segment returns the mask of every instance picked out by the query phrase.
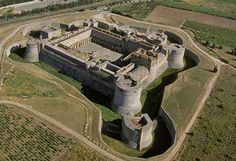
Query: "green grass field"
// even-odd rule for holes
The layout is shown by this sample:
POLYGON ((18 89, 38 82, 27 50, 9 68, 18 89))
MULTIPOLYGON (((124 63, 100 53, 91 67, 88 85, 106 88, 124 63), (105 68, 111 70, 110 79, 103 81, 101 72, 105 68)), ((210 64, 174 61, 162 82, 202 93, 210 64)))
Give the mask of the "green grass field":
POLYGON ((96 152, 77 140, 73 139, 69 135, 64 133, 58 129, 51 126, 53 125, 48 126, 46 121, 42 122, 39 118, 32 115, 22 110, 17 107, 10 105, 6 105, 0 104, 0 137, 1 141, 0 146, 0 160, 2 161, 9 160, 13 161, 38 160, 46 161, 53 160, 65 161, 63 160, 74 161, 82 160, 85 161, 105 161, 106 159, 96 152))
POLYGON ((161 5, 163 5, 169 7, 187 10, 199 12, 203 13, 217 16, 222 17, 233 19, 235 20, 236 18, 236 1, 234 0, 158 0, 158 4, 161 5))
POLYGON ((196 39, 200 42, 207 41, 213 43, 215 43, 215 46, 219 45, 232 48, 236 47, 236 43, 235 45, 236 39, 236 31, 231 30, 217 27, 209 25, 197 23, 196 22, 186 21, 183 26, 184 27, 191 29, 196 35, 196 39))
MULTIPOLYGON (((82 87, 81 83, 61 73, 57 71, 57 70, 50 66, 46 64, 41 62, 36 62, 38 63, 33 63, 37 66, 51 74, 55 76, 72 85, 78 89, 79 90, 83 89, 82 88, 82 87)), ((26 60, 22 59, 22 57, 14 53, 13 53, 9 56, 12 60, 24 63, 30 63, 26 60)))
POLYGON ((79 144, 76 144, 69 150, 59 158, 58 157, 58 161, 106 161, 108 160, 104 157, 100 155, 96 152, 85 146, 81 143, 77 143, 79 144))
POLYGON ((130 17, 141 20, 145 19, 152 11, 155 7, 156 6, 156 2, 137 2, 139 3, 135 3, 131 4, 132 3, 117 5, 112 8, 112 12, 118 14, 130 17))
POLYGON ((200 114, 198 118, 194 128, 192 130, 192 136, 187 136, 187 142, 179 156, 179 160, 184 161, 199 160, 236 160, 235 147, 236 142, 235 137, 236 108, 235 110, 236 104, 236 81, 234 81, 236 77, 236 71, 231 69, 228 67, 224 67, 221 75, 214 89, 206 103, 206 104, 203 110, 200 114))
POLYGON ((59 156, 59 155, 67 150, 73 146, 74 141, 66 136, 59 134, 50 128, 43 122, 36 119, 32 117, 32 115, 24 112, 11 105, 6 105, 0 104, 0 141, 1 139, 0 147, 0 151, 2 155, 0 156, 0 160, 22 161, 29 160, 37 160, 48 161, 59 156))
POLYGON ((25 73, 22 71, 18 70, 14 70, 6 77, 5 78, 3 82, 4 83, 4 87, 0 95, 4 93, 5 96, 5 94, 8 96, 26 97, 30 98, 31 97, 56 97, 60 95, 62 91, 56 86, 49 82, 42 79, 40 79, 30 74, 25 73))
MULTIPOLYGON (((121 118, 120 116, 111 110, 109 109, 111 100, 107 98, 99 93, 93 90, 86 88, 84 88, 80 82, 73 79, 72 78, 61 73, 52 67, 42 62, 38 62, 33 64, 50 74, 66 82, 74 87, 92 101, 98 108, 97 109, 92 105, 88 103, 86 106, 88 106, 90 115, 94 118, 91 123, 91 127, 89 131, 90 136, 97 141, 101 142, 99 137, 97 128, 98 126, 98 122, 99 116, 98 109, 102 112, 102 118, 106 121, 112 120, 121 118), (97 97, 93 97, 95 92, 97 97)), ((72 100, 67 97, 67 99, 59 99, 66 96, 62 95, 57 98, 51 98, 37 106, 35 106, 36 109, 50 116, 57 120, 62 122, 69 127, 80 133, 83 133, 83 124, 85 117, 83 108, 77 108, 83 105, 77 103, 73 100, 72 100), (68 118, 77 118, 72 121, 68 118), (79 125, 77 121, 82 120, 79 125), (57 112, 55 115, 56 110, 61 112, 57 112)), ((12 53, 9 58, 19 62, 28 63, 24 65, 32 65, 26 61, 16 54, 12 53)), ((32 100, 28 99, 27 102, 31 104, 40 100, 32 100)), ((85 99, 79 93, 73 93, 83 100, 85 99)), ((72 92, 71 88, 65 89, 72 92)), ((25 74, 22 74, 23 78, 25 74)), ((5 95, 5 92, 1 94, 5 95)), ((11 88, 10 86, 6 87, 11 88)))
POLYGON ((194 22, 186 21, 183 26, 184 29, 198 42, 200 46, 210 54, 224 62, 236 67, 236 62, 235 55, 229 53, 229 51, 236 50, 236 31, 226 29, 208 25, 198 23, 194 22))
MULTIPOLYGON (((120 118, 120 116, 109 109, 111 100, 107 98, 99 93, 93 90, 89 89, 81 89, 83 88, 82 84, 78 81, 75 80, 70 77, 63 74, 59 72, 55 69, 49 65, 46 64, 42 62, 36 62, 38 63, 33 63, 37 66, 51 74, 57 77, 70 84, 80 91, 82 93, 88 96, 89 99, 94 102, 97 107, 101 110, 103 117, 104 120, 107 121, 116 119, 120 118), (93 92, 96 92, 96 97, 92 97, 94 96, 93 92)), ((15 61, 26 63, 28 63, 26 60, 22 59, 19 55, 12 53, 10 56, 11 59, 15 61)))

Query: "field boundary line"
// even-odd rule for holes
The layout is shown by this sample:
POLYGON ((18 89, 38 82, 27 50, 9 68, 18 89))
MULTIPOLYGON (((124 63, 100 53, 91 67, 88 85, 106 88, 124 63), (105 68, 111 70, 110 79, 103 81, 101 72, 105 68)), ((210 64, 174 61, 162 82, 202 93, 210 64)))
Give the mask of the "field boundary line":
POLYGON ((95 144, 91 142, 85 137, 83 136, 71 129, 61 123, 46 115, 34 109, 30 106, 23 105, 19 103, 5 100, 0 100, 0 104, 9 104, 14 105, 18 107, 22 108, 30 112, 51 123, 62 129, 75 137, 88 146, 100 153, 100 154, 105 156, 113 160, 118 161, 123 161, 123 160, 102 149, 98 146, 95 144))

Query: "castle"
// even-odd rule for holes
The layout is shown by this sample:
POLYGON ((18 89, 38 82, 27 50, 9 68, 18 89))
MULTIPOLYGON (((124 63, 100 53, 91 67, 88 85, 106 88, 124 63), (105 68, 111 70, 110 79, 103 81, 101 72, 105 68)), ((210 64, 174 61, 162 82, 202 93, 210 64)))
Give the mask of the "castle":
POLYGON ((24 56, 28 61, 33 62, 40 60, 50 65, 71 77, 77 80, 112 99, 111 105, 113 110, 123 116, 122 123, 122 139, 133 148, 137 148, 141 150, 147 147, 151 144, 153 139, 152 132, 154 128, 152 121, 146 113, 140 117, 136 117, 136 114, 140 112, 142 108, 140 98, 142 90, 155 80, 159 76, 169 68, 184 68, 184 55, 185 49, 182 45, 168 43, 168 36, 161 31, 155 32, 141 33, 134 29, 126 26, 120 26, 116 24, 108 24, 90 19, 84 21, 83 28, 75 31, 62 33, 61 29, 48 27, 41 30, 41 36, 47 40, 42 42, 30 41, 27 44, 27 49, 24 56))

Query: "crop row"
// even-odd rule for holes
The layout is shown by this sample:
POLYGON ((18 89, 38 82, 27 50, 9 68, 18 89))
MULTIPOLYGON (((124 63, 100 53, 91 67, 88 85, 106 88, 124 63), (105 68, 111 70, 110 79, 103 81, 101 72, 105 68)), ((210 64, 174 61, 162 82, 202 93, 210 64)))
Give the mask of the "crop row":
POLYGON ((12 106, 0 105, 0 151, 3 151, 6 157, 5 160, 18 160, 16 161, 25 160, 52 160, 52 158, 60 154, 60 153, 73 146, 74 142, 73 140, 66 137, 58 134, 54 131, 52 129, 48 128, 46 124, 42 123, 37 120, 28 117, 22 113, 17 113, 12 106))

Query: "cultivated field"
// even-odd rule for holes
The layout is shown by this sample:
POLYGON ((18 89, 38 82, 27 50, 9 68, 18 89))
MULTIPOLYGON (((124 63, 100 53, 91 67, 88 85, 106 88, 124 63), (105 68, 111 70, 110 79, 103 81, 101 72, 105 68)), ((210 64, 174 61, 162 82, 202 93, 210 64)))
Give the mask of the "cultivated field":
POLYGON ((58 131, 53 130, 47 125, 41 121, 31 116, 32 115, 22 111, 11 105, 6 105, 0 104, 0 139, 1 141, 0 146, 1 156, 1 160, 21 161, 30 160, 40 160, 44 161, 48 160, 48 161, 56 158, 74 145, 74 141, 64 134, 58 131))
MULTIPOLYGON (((14 62, 23 70, 14 69, 10 72, 4 80, 2 88, 0 94, 0 99, 5 100, 9 100, 19 102, 26 105, 31 106, 35 109, 62 123, 82 135, 89 135, 95 143, 99 142, 98 145, 102 144, 98 133, 99 113, 96 108, 96 107, 89 103, 89 101, 85 100, 83 96, 74 89, 67 85, 62 81, 56 79, 52 77, 32 64, 26 63, 21 64, 14 62), (85 131, 85 125, 89 118, 88 130, 85 131), (85 105, 88 109, 88 115, 86 114, 85 105), (66 92, 70 90, 70 95, 66 92)), ((68 158, 73 161, 78 160, 83 160, 88 156, 87 160, 103 160, 103 158, 92 150, 90 148, 82 146, 78 141, 75 146, 70 150, 66 152, 63 158, 68 158), (80 150, 84 151, 81 154, 80 150)), ((59 76, 69 83, 73 84, 79 88, 80 86, 75 83, 78 82, 68 78, 64 76, 59 76)))
POLYGON ((58 161, 108 161, 108 159, 99 155, 98 153, 85 146, 84 145, 79 143, 80 144, 76 144, 69 150, 59 158, 58 157, 58 161))
POLYGON ((199 12, 212 15, 228 18, 232 19, 236 19, 236 1, 234 0, 158 0, 158 4, 174 8, 184 9, 187 10, 199 12))
POLYGON ((183 26, 184 29, 198 42, 200 46, 210 54, 219 59, 235 67, 236 67, 236 55, 233 53, 228 53, 231 51, 236 50, 236 43, 235 45, 236 39, 236 31, 226 29, 208 25, 193 22, 187 21, 186 21, 183 26))
POLYGON ((236 37, 236 31, 231 30, 223 28, 216 27, 214 26, 197 23, 190 21, 186 21, 183 25, 184 29, 185 27, 191 29, 196 35, 197 40, 201 42, 204 41, 208 41, 215 44, 215 46, 219 45, 232 48, 235 47, 236 37))
POLYGON ((235 82, 236 75, 236 71, 228 67, 224 67, 220 77, 216 84, 215 88, 212 93, 198 119, 195 126, 192 130, 187 139, 186 143, 181 152, 177 160, 183 161, 202 160, 225 160, 229 161, 232 160, 236 160, 235 148, 236 140, 235 141, 236 133, 235 129, 236 113, 236 92, 235 94, 236 86, 236 80, 235 82))
POLYGON ((118 14, 130 17, 141 20, 145 19, 151 12, 155 7, 158 4, 155 2, 139 2, 137 3, 129 3, 125 4, 117 5, 113 7, 112 8, 112 12, 118 14))
POLYGON ((216 26, 228 29, 235 30, 236 32, 236 20, 232 20, 214 16, 204 14, 190 11, 183 10, 172 8, 161 6, 157 6, 146 19, 148 21, 175 26, 177 27, 182 25, 184 22, 185 21, 192 21, 205 24, 216 26))

